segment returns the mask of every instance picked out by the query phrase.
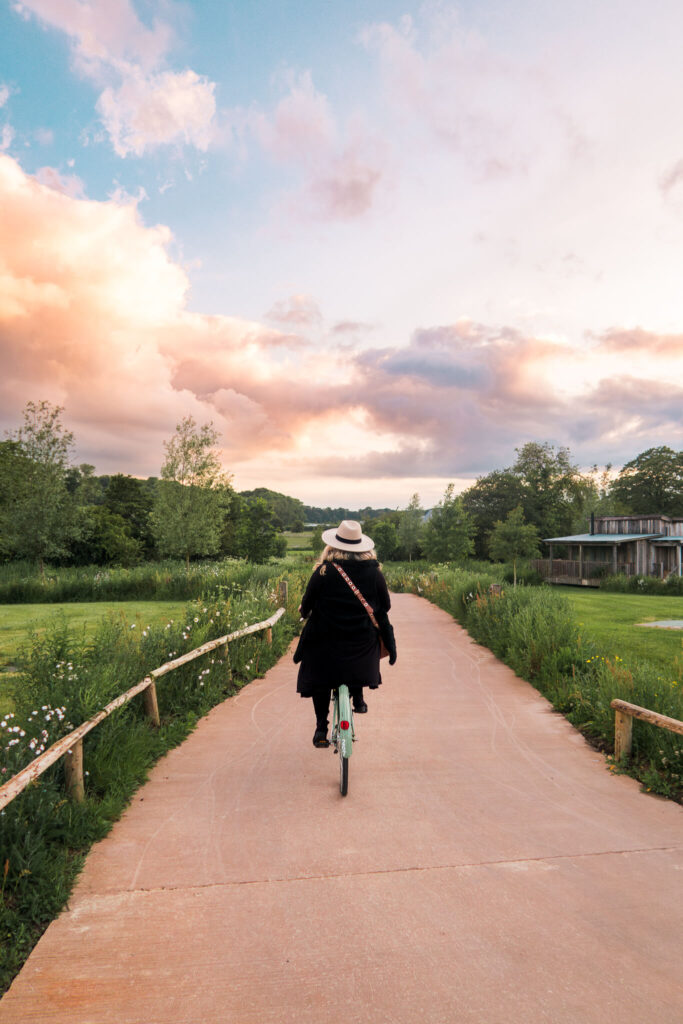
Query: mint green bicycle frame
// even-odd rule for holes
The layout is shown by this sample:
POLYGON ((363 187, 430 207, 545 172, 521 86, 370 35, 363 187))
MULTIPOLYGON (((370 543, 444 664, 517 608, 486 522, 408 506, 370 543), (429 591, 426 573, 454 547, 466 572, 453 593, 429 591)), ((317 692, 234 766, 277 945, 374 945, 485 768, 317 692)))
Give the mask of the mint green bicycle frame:
POLYGON ((331 740, 336 752, 338 746, 342 756, 347 758, 351 756, 353 743, 355 736, 352 707, 348 686, 342 684, 337 688, 333 700, 333 718, 331 740), (344 722, 350 723, 346 729, 340 725, 344 722))
POLYGON ((348 791, 348 762, 351 755, 355 734, 353 722, 353 714, 348 686, 342 683, 334 692, 333 707, 333 718, 331 736, 331 742, 334 752, 339 755, 340 763, 340 791, 342 796, 346 796, 348 791))

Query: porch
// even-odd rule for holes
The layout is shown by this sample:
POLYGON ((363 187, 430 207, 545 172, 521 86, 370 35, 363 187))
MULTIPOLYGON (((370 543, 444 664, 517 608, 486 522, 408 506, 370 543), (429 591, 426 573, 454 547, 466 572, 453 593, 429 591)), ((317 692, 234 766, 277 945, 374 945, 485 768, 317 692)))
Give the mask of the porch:
POLYGON ((599 587, 601 579, 607 575, 620 574, 631 576, 636 575, 636 568, 634 563, 617 561, 616 565, 611 561, 594 561, 570 559, 536 559, 531 562, 532 567, 537 571, 544 581, 549 583, 599 587))

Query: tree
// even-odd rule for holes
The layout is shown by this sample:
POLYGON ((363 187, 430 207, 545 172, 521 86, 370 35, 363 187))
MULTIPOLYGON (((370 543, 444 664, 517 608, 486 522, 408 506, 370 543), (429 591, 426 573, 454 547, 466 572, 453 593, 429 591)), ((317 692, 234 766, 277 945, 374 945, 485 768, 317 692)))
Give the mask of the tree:
POLYGON ((489 541, 489 550, 492 558, 501 561, 513 561, 513 584, 516 588, 517 576, 517 562, 519 558, 530 558, 539 555, 539 537, 537 528, 532 524, 525 524, 523 509, 519 506, 509 513, 505 521, 498 521, 494 526, 489 541))
POLYGON ((414 493, 407 508, 401 514, 398 529, 398 538, 400 546, 411 561, 419 549, 422 530, 423 511, 421 508, 419 495, 414 493))
POLYGON ((124 518, 103 505, 89 505, 81 507, 80 514, 81 535, 72 548, 71 560, 78 565, 100 565, 113 564, 128 566, 139 563, 143 556, 143 544, 131 535, 129 525, 124 518))
POLYGON ((65 429, 61 422, 62 408, 41 400, 38 404, 29 401, 25 408, 23 425, 9 435, 15 446, 13 453, 21 458, 21 472, 12 473, 6 485, 8 489, 2 502, 4 545, 15 557, 31 559, 38 562, 42 574, 46 559, 62 558, 68 554, 70 542, 79 535, 74 501, 67 489, 66 478, 74 440, 73 434, 65 429))
POLYGON ((435 562, 456 561, 463 560, 474 552, 473 538, 475 526, 469 514, 464 508, 462 497, 454 495, 454 486, 451 482, 447 487, 441 502, 433 509, 424 530, 423 547, 428 559, 435 562))
POLYGON ((524 493, 524 484, 520 477, 509 470, 497 470, 477 479, 475 484, 463 492, 461 496, 464 508, 472 518, 476 531, 474 539, 476 557, 488 557, 488 539, 496 521, 504 517, 522 501, 524 493))
POLYGON ((364 525, 364 531, 368 532, 374 541, 378 559, 381 561, 387 561, 391 560, 395 557, 399 544, 398 534, 395 525, 388 519, 374 520, 371 525, 364 525))
POLYGON ((520 480, 523 486, 522 506, 526 519, 537 527, 542 537, 555 536, 570 533, 574 522, 584 509, 587 498, 591 491, 590 481, 584 478, 576 465, 572 463, 569 449, 562 447, 556 448, 548 443, 529 442, 520 449, 516 449, 517 459, 511 470, 520 480))
POLYGON ((184 558, 188 567, 191 556, 216 554, 220 547, 224 509, 222 503, 223 492, 229 484, 228 478, 223 474, 216 449, 219 434, 210 423, 199 428, 192 416, 187 416, 177 425, 174 437, 163 444, 166 454, 156 492, 152 517, 154 537, 161 554, 184 558))
POLYGON ((677 452, 666 446, 646 450, 624 465, 612 487, 611 494, 617 501, 621 501, 630 513, 644 515, 650 514, 683 515, 683 452, 677 452))
POLYGON ((250 503, 246 510, 243 521, 243 533, 242 537, 243 553, 247 560, 256 563, 265 563, 276 550, 277 533, 273 522, 274 512, 265 499, 257 498, 250 503))
POLYGON ((111 475, 104 497, 104 505, 111 512, 124 520, 131 537, 140 543, 145 554, 150 555, 153 549, 154 540, 151 521, 153 502, 153 494, 143 481, 129 475, 119 474, 111 475))

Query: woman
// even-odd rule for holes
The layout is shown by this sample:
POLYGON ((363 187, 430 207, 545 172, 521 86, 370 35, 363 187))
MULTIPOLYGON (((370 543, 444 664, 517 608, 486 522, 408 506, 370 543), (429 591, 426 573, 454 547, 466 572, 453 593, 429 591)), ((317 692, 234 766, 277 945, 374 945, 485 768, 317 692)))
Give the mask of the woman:
POLYGON ((300 608, 301 615, 307 619, 294 659, 301 662, 298 675, 297 692, 303 697, 312 697, 316 715, 316 730, 312 742, 317 747, 327 747, 328 715, 332 689, 342 684, 348 684, 355 713, 365 713, 368 709, 363 697, 363 685, 376 689, 381 683, 379 634, 362 602, 339 570, 343 571, 370 606, 390 655, 389 664, 396 662, 396 649, 392 629, 387 616, 390 605, 388 589, 375 554, 373 541, 362 533, 359 522, 344 520, 338 528, 325 531, 322 536, 325 547, 306 588, 300 608))

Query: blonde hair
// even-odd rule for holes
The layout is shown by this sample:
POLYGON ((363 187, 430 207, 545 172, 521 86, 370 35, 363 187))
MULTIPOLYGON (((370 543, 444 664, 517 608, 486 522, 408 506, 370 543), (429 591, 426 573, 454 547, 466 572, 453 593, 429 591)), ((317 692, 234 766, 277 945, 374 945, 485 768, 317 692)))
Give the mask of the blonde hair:
POLYGON ((318 568, 327 562, 336 561, 350 561, 377 560, 377 556, 374 547, 368 551, 362 552, 358 552, 338 549, 330 545, 326 545, 315 564, 314 569, 318 568))

